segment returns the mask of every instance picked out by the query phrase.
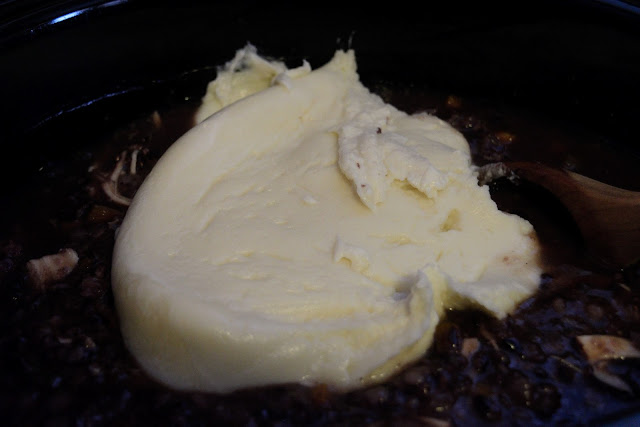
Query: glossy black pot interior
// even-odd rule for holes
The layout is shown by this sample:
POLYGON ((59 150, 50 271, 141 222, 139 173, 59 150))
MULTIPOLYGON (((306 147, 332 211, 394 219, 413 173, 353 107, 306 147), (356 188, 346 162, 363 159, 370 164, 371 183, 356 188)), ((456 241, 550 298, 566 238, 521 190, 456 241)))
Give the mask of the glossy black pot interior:
MULTIPOLYGON (((583 128, 631 155, 640 155, 638 128, 640 89, 640 17, 633 5, 624 8, 616 1, 541 1, 498 8, 489 2, 423 2, 425 10, 418 10, 408 1, 359 9, 342 4, 241 1, 234 2, 124 1, 12 1, 0 3, 0 141, 6 166, 1 171, 5 183, 36 171, 43 157, 62 156, 104 132, 163 105, 201 97, 208 81, 215 76, 215 66, 231 58, 236 50, 251 41, 263 54, 286 58, 290 66, 307 59, 315 67, 327 61, 337 48, 354 47, 364 83, 392 81, 518 107, 583 128)), ((9 206, 17 195, 11 187, 0 196, 3 206, 9 206)))
MULTIPOLYGON (((547 115, 583 125, 617 143, 636 149, 640 63, 640 19, 630 11, 603 6, 601 2, 541 2, 497 8, 486 2, 426 2, 424 11, 416 11, 409 2, 397 2, 391 7, 368 7, 364 10, 333 3, 322 5, 283 4, 275 6, 263 2, 109 1, 8 2, 0 32, 0 92, 2 96, 2 148, 21 158, 25 149, 31 154, 40 141, 23 142, 30 129, 51 117, 112 94, 143 89, 148 93, 127 103, 133 111, 172 95, 162 83, 194 70, 201 71, 182 80, 174 96, 201 97, 205 82, 216 74, 213 67, 230 58, 235 50, 250 41, 266 54, 288 58, 293 65, 306 57, 315 67, 328 59, 336 48, 354 47, 364 82, 387 80, 443 89, 455 94, 478 96, 542 111, 547 115)), ((65 141, 42 141, 42 145, 63 149, 65 141)), ((109 116, 126 116, 127 111, 112 111, 109 116)), ((95 132, 97 124, 92 123, 88 131, 95 132)), ((73 134, 81 134, 87 129, 75 129, 73 134)))

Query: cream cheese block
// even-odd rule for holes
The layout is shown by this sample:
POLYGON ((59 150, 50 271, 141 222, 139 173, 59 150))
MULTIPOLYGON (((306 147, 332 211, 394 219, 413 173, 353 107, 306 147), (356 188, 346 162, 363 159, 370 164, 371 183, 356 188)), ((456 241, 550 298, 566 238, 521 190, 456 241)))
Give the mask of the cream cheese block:
POLYGON ((112 267, 113 289, 125 343, 144 369, 156 379, 176 389, 227 392, 246 387, 283 383, 324 384, 344 391, 384 379, 425 352, 432 341, 435 326, 447 308, 479 307, 501 318, 537 289, 539 278, 538 248, 532 226, 521 218, 498 211, 486 187, 478 185, 466 140, 446 123, 428 114, 408 115, 387 104, 360 84, 353 52, 338 51, 328 64, 311 72, 307 64, 293 70, 260 58, 251 47, 241 50, 211 85, 199 116, 202 122, 177 141, 162 157, 135 196, 117 236, 112 267))

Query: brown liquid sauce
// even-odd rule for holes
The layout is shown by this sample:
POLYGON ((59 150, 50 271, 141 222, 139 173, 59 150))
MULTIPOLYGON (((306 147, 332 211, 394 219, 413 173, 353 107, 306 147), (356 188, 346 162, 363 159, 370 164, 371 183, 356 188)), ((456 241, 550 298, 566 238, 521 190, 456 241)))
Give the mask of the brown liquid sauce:
MULTIPOLYGON (((640 411, 640 363, 634 359, 608 362, 609 372, 625 381, 626 388, 609 386, 598 379, 575 337, 582 335, 602 334, 624 337, 640 349, 640 269, 636 265, 620 271, 603 270, 585 254, 577 231, 564 209, 547 193, 528 184, 499 180, 491 184, 492 196, 500 208, 531 220, 543 245, 546 269, 538 295, 523 302, 514 314, 500 321, 475 311, 450 312, 437 328, 434 346, 422 358, 383 384, 341 394, 321 385, 309 388, 296 385, 274 386, 222 395, 178 392, 167 389, 147 377, 126 350, 120 333, 110 285, 111 254, 115 233, 127 209, 108 196, 104 187, 119 164, 117 193, 129 199, 164 151, 192 125, 193 103, 149 114, 72 154, 43 162, 39 172, 15 195, 8 196, 1 218, 7 226, 0 236, 0 412, 6 425, 328 425, 581 425, 597 423, 613 414, 640 411), (79 263, 67 277, 36 286, 28 277, 26 261, 56 252, 62 248, 73 248, 79 255, 79 263)), ((532 160, 567 168, 614 185, 637 190, 640 182, 639 160, 595 136, 521 112, 425 91, 378 86, 376 91, 388 101, 406 111, 429 111, 450 122, 468 138, 476 165, 505 160, 532 160)))

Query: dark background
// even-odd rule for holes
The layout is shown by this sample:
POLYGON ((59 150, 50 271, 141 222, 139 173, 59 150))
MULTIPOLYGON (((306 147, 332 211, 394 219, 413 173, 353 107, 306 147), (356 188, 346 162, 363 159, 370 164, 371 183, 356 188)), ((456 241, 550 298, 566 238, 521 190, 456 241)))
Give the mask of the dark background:
POLYGON ((640 145, 637 138, 640 67, 640 27, 635 2, 597 1, 573 1, 499 2, 423 2, 419 3, 398 1, 379 6, 357 8, 346 2, 314 2, 206 1, 119 0, 107 1, 46 1, 12 0, 0 2, 0 142, 7 158, 20 162, 31 157, 35 146, 58 151, 65 147, 65 140, 47 141, 36 129, 64 113, 79 115, 99 107, 107 110, 113 95, 130 96, 130 102, 109 113, 109 119, 66 130, 76 136, 98 132, 131 113, 173 97, 197 98, 203 94, 206 82, 215 76, 215 66, 231 58, 235 50, 250 42, 256 45, 261 53, 289 59, 290 65, 298 65, 304 57, 315 67, 329 59, 336 48, 354 47, 364 82, 386 80, 443 89, 459 95, 480 97, 543 112, 550 116, 579 124, 637 152, 640 145))

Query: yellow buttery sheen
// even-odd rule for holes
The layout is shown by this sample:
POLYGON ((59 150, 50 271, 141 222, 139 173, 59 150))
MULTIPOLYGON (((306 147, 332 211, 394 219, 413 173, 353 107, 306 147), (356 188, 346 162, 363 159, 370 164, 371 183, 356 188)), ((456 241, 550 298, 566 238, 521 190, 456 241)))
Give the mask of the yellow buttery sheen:
POLYGON ((324 383, 338 389, 350 389, 381 380, 423 354, 431 342, 435 326, 446 308, 480 307, 501 318, 536 290, 539 278, 538 249, 531 224, 520 218, 498 211, 486 187, 479 187, 465 139, 445 122, 426 114, 410 116, 383 102, 359 83, 353 52, 338 52, 330 63, 312 72, 307 65, 293 70, 261 60, 251 47, 243 49, 211 85, 201 113, 202 122, 177 141, 159 161, 136 195, 117 235, 113 261, 113 288, 125 343, 147 372, 160 381, 177 389, 227 392, 246 387, 293 382, 307 384, 324 383), (243 81, 249 82, 253 89, 245 90, 243 81))

